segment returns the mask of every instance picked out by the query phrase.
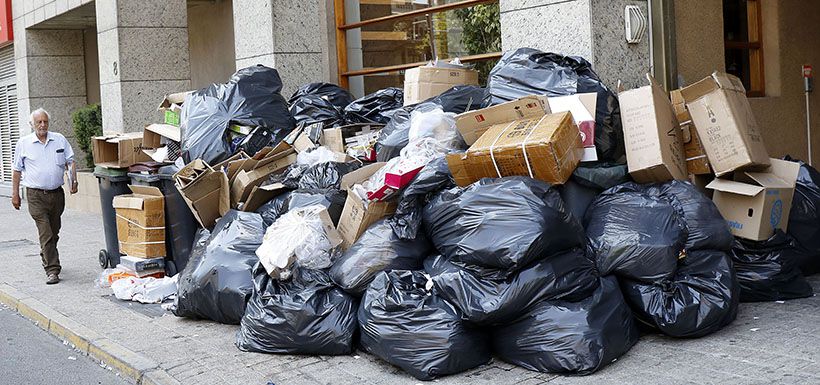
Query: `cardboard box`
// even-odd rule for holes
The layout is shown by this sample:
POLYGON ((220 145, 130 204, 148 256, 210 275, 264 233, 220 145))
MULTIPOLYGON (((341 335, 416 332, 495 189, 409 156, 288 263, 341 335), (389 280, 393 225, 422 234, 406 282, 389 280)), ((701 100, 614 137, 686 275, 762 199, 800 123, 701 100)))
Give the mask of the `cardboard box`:
POLYGON ((423 66, 405 70, 404 95, 404 106, 414 104, 439 95, 457 85, 478 85, 478 72, 468 68, 454 68, 446 65, 441 67, 433 66, 423 66))
POLYGON ((671 101, 681 128, 684 150, 687 166, 687 170, 689 174, 698 175, 703 175, 712 174, 711 167, 693 121, 682 96, 680 90, 674 90, 670 92, 671 101))
POLYGON ((515 100, 478 110, 465 112, 456 116, 456 126, 467 144, 472 145, 491 127, 498 124, 510 122, 516 120, 535 118, 539 118, 551 112, 548 101, 546 96, 531 95, 523 97, 515 100))
POLYGON ((681 90, 681 94, 691 115, 709 161, 717 176, 721 176, 736 170, 760 170, 769 165, 769 158, 759 129, 746 96, 746 91, 738 77, 716 71, 711 76, 681 90))
POLYGON ((585 93, 580 94, 552 97, 548 98, 549 107, 552 113, 565 112, 571 112, 575 123, 578 127, 581 133, 581 137, 584 148, 584 153, 581 159, 582 162, 597 161, 597 150, 595 144, 595 131, 596 123, 595 119, 597 104, 597 93, 585 93))
POLYGON ((163 123, 168 125, 179 126, 180 122, 181 107, 184 103, 185 97, 193 91, 186 91, 188 92, 183 92, 171 94, 166 94, 157 109, 159 111, 163 113, 163 123))
POLYGON ((320 141, 320 145, 328 147, 331 151, 342 153, 346 153, 347 146, 351 143, 350 139, 364 135, 372 135, 377 133, 385 126, 382 124, 356 123, 343 126, 324 129, 320 141))
POLYGON ((636 182, 643 183, 663 182, 675 179, 686 180, 688 176, 680 128, 671 103, 666 93, 651 76, 647 75, 650 85, 618 93, 629 173, 636 182))
POLYGON ((215 224, 216 220, 228 212, 230 208, 230 193, 228 177, 224 172, 214 170, 204 160, 196 159, 178 171, 174 176, 175 184, 200 225, 209 229, 215 224))
POLYGON ((291 189, 280 183, 274 183, 268 185, 258 186, 254 186, 244 203, 241 206, 241 211, 250 212, 254 211, 272 199, 291 189))
POLYGON ((121 256, 120 264, 129 270, 136 272, 143 272, 153 270, 163 270, 164 272, 165 262, 164 257, 146 258, 136 257, 128 255, 121 256))
POLYGON ((151 161, 151 158, 142 151, 143 133, 129 133, 111 134, 94 137, 92 139, 92 153, 95 165, 110 168, 122 168, 129 167, 137 163, 142 162, 151 161))
POLYGON ((164 197, 158 188, 150 186, 138 186, 130 185, 129 187, 133 193, 115 196, 112 203, 113 207, 116 211, 117 233, 121 252, 127 255, 144 258, 161 257, 166 256, 165 243, 165 230, 164 197))
POLYGON ((341 188, 349 192, 337 227, 343 241, 342 246, 345 250, 352 245, 370 225, 383 218, 393 214, 397 208, 397 203, 394 201, 381 201, 365 202, 355 193, 351 191, 353 185, 362 183, 368 179, 383 167, 387 163, 374 163, 361 168, 343 176, 341 182, 341 188))
POLYGON ((284 169, 296 162, 297 156, 293 151, 287 151, 266 158, 258 162, 255 167, 247 171, 243 170, 238 171, 231 185, 230 192, 230 198, 231 206, 238 207, 241 202, 245 202, 248 198, 254 187, 261 185, 271 174, 284 169))
POLYGON ((768 239, 777 228, 787 232, 787 227, 794 190, 800 168, 798 163, 770 158, 770 166, 762 172, 735 172, 734 180, 716 179, 706 186, 714 191, 713 201, 722 215, 726 220, 732 233, 736 236, 757 241, 768 239))
POLYGON ((569 112, 545 115, 537 119, 526 119, 495 125, 489 128, 479 140, 465 152, 447 155, 447 161, 456 183, 460 186, 465 186, 485 177, 492 178, 517 175, 528 176, 554 184, 564 184, 577 166, 583 154, 583 147, 580 133, 569 112))
POLYGON ((143 132, 142 151, 152 159, 157 162, 163 162, 170 161, 167 146, 167 141, 172 141, 178 144, 181 140, 181 133, 179 127, 167 124, 152 124, 145 127, 143 132), (165 137, 165 144, 162 142, 165 137))

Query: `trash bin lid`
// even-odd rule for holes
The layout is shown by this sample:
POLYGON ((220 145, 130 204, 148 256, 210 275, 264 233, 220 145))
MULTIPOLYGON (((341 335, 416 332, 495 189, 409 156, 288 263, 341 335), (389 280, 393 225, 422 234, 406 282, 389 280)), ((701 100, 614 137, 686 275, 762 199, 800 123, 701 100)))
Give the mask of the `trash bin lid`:
POLYGON ((166 166, 160 167, 158 174, 159 178, 163 180, 173 180, 173 176, 181 169, 176 165, 172 164, 166 166))
POLYGON ((121 182, 131 180, 126 174, 128 173, 124 169, 108 168, 104 167, 96 166, 94 170, 94 176, 100 178, 105 178, 112 182, 121 182))
POLYGON ((137 181, 145 183, 151 183, 156 182, 160 180, 160 176, 156 174, 131 173, 128 173, 127 176, 137 181))

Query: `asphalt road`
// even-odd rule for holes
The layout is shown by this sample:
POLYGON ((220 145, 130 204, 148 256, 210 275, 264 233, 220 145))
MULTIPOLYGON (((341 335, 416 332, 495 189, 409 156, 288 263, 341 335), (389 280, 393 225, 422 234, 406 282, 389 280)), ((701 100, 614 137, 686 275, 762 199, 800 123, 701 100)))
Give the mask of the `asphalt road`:
POLYGON ((129 383, 111 371, 102 367, 92 359, 76 351, 53 336, 40 329, 29 320, 24 318, 11 309, 0 305, 0 358, 0 385, 9 384, 51 385, 60 384, 105 384, 117 385, 129 383))

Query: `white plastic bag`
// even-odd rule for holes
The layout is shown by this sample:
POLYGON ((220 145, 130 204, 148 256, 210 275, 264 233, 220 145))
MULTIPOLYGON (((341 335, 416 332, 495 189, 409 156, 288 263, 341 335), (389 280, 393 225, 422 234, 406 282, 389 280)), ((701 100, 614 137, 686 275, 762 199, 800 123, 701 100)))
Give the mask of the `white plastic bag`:
POLYGON ((150 277, 143 278, 131 277, 120 279, 111 283, 111 288, 116 298, 126 300, 144 303, 160 303, 176 294, 177 290, 177 276, 172 277, 165 277, 161 279, 150 277))
POLYGON ((455 119, 456 114, 452 113, 445 113, 441 108, 437 108, 430 111, 425 112, 418 110, 412 111, 410 117, 409 141, 412 142, 421 138, 433 138, 443 149, 454 149, 459 146, 460 141, 455 119))
POLYGON ((301 165, 312 166, 317 164, 335 161, 338 159, 338 154, 334 152, 325 146, 321 146, 309 151, 302 152, 297 155, 297 164, 301 165))
POLYGON ((302 267, 313 269, 323 269, 331 266, 331 259, 337 247, 341 242, 341 237, 333 226, 325 207, 320 205, 314 205, 292 210, 281 216, 266 230, 262 244, 256 251, 261 263, 272 277, 279 279, 287 279, 290 275, 290 267, 295 263, 302 267))

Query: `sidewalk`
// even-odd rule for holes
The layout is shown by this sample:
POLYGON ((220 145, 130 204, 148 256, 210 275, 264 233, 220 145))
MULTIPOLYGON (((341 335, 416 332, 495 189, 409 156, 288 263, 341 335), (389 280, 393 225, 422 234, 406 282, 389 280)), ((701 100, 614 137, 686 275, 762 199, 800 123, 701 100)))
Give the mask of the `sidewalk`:
MULTIPOLYGON (((110 296, 110 290, 93 287, 100 270, 96 256, 105 243, 98 215, 67 211, 63 216, 63 228, 59 245, 63 270, 60 284, 47 287, 39 257, 36 230, 25 205, 16 213, 7 198, 0 200, 0 262, 0 302, 17 309, 46 329, 135 382, 146 384, 268 384, 415 384, 420 383, 400 370, 364 353, 340 357, 271 355, 241 352, 233 345, 237 326, 179 318, 152 305, 146 306, 117 301, 110 296)), ((644 336, 627 355, 598 373, 585 377, 568 377, 532 372, 495 360, 489 364, 459 375, 437 379, 436 384, 505 384, 528 385, 548 382, 554 384, 718 383, 722 384, 795 383, 820 384, 820 297, 816 297, 780 303, 741 304, 739 319, 724 330, 702 339, 676 340, 656 335, 644 336)), ((820 275, 809 279, 816 291, 820 291, 820 275)))

